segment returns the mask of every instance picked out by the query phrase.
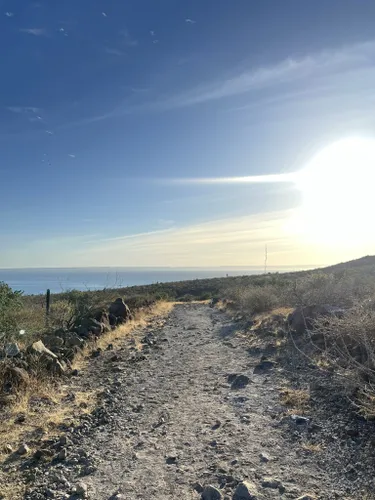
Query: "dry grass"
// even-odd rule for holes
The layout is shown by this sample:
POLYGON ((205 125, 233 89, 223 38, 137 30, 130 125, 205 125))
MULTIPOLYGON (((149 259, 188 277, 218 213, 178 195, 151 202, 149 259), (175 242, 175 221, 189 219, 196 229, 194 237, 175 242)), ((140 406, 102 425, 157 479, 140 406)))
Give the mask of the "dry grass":
POLYGON ((280 399, 282 404, 288 407, 290 412, 304 413, 307 409, 309 404, 310 396, 309 392, 306 390, 287 388, 285 388, 280 391, 280 399))
POLYGON ((310 452, 311 453, 318 453, 322 451, 323 451, 324 447, 321 443, 315 443, 317 444, 309 443, 306 442, 302 444, 302 448, 306 451, 310 452))
MULTIPOLYGON (((60 379, 48 379, 39 376, 30 378, 29 384, 25 390, 17 394, 14 403, 5 410, 0 416, 0 461, 5 460, 7 456, 4 452, 6 445, 11 445, 15 450, 23 442, 27 442, 32 452, 40 439, 47 439, 60 434, 62 424, 71 426, 78 422, 79 417, 84 414, 89 413, 94 409, 97 401, 97 393, 93 391, 87 391, 83 392, 74 387, 71 383, 64 385, 60 379), (21 423, 17 423, 17 418, 23 415, 26 419, 21 423)), ((150 322, 161 321, 174 307, 173 303, 161 302, 147 308, 136 312, 134 320, 101 337, 95 346, 104 349, 110 344, 118 345, 135 330, 146 327, 150 322)), ((74 365, 81 370, 90 362, 89 354, 93 346, 86 347, 75 360, 74 365)))

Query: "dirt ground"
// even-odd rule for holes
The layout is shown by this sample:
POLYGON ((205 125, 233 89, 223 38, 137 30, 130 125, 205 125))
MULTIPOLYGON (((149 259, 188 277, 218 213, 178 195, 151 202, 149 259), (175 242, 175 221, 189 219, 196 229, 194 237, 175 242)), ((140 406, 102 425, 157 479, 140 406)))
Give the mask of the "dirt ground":
POLYGON ((288 414, 280 401, 281 390, 289 383, 280 366, 273 362, 262 362, 259 355, 255 356, 247 349, 246 338, 235 333, 235 324, 223 313, 201 304, 176 305, 166 322, 147 329, 139 329, 118 348, 106 351, 90 362, 89 367, 81 372, 76 382, 82 390, 101 389, 101 403, 94 413, 86 416, 78 427, 67 429, 61 439, 49 444, 55 456, 36 460, 32 458, 25 459, 20 466, 29 483, 26 494, 22 497, 27 500, 76 498, 85 497, 96 500, 121 499, 185 500, 202 498, 202 488, 212 484, 222 495, 207 497, 214 499, 232 499, 237 486, 242 481, 253 482, 253 499, 326 499, 375 498, 349 494, 319 458, 319 446, 310 444, 308 440, 295 439, 310 422, 288 414))

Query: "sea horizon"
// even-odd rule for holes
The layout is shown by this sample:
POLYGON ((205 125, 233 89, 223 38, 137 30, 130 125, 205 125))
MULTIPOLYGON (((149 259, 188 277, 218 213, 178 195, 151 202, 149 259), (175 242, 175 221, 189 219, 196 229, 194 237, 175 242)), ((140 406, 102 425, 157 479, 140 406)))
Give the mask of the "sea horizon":
MULTIPOLYGON (((26 295, 44 294, 48 288, 53 293, 58 293, 73 289, 80 290, 96 290, 106 288, 123 288, 131 286, 209 278, 246 275, 263 274, 265 270, 264 266, 224 266, 206 267, 202 266, 190 267, 129 267, 102 266, 98 267, 75 267, 57 268, 53 267, 37 268, 0 268, 0 280, 6 283, 14 290, 20 290, 26 295)), ((266 272, 281 272, 307 270, 315 266, 267 266, 266 272)))

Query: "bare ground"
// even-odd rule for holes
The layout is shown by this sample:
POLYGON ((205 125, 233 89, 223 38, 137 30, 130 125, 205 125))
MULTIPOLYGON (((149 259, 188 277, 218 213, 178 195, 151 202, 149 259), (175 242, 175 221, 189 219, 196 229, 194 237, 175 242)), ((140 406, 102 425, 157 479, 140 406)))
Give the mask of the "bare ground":
POLYGON ((132 341, 128 339, 117 350, 107 351, 91 361, 88 369, 82 372, 75 383, 82 390, 102 389, 102 403, 92 415, 87 415, 78 427, 66 429, 66 441, 48 443, 56 458, 26 459, 19 465, 29 485, 23 498, 27 500, 78 498, 76 486, 83 481, 88 489, 88 499, 105 500, 112 498, 165 500, 170 499, 200 499, 200 486, 212 485, 219 489, 223 498, 232 499, 237 484, 244 480, 253 481, 260 499, 296 499, 300 497, 322 499, 366 498, 362 495, 350 493, 345 483, 340 483, 319 454, 319 447, 296 439, 305 423, 296 423, 280 402, 280 389, 290 383, 277 363, 269 369, 253 372, 260 360, 248 351, 245 337, 235 333, 234 325, 223 313, 210 309, 206 304, 177 305, 165 324, 136 331, 132 341), (248 376, 248 384, 237 389, 232 384, 235 374, 248 376), (134 347, 139 341, 143 347, 140 351, 134 347))

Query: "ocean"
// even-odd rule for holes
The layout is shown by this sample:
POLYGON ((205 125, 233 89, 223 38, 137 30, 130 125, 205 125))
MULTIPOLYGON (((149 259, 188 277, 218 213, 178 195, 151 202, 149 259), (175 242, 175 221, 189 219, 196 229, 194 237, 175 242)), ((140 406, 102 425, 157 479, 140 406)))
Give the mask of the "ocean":
MULTIPOLYGON (((75 289, 80 290, 94 290, 106 288, 118 288, 135 285, 142 285, 160 282, 168 282, 218 277, 260 274, 264 272, 263 268, 256 267, 238 268, 161 268, 123 268, 103 267, 99 268, 60 268, 0 269, 0 281, 7 283, 13 290, 20 290, 27 295, 45 293, 48 288, 54 293, 75 289)), ((276 268, 268 268, 268 272, 283 272, 306 269, 312 266, 305 266, 300 268, 285 266, 276 268)))

